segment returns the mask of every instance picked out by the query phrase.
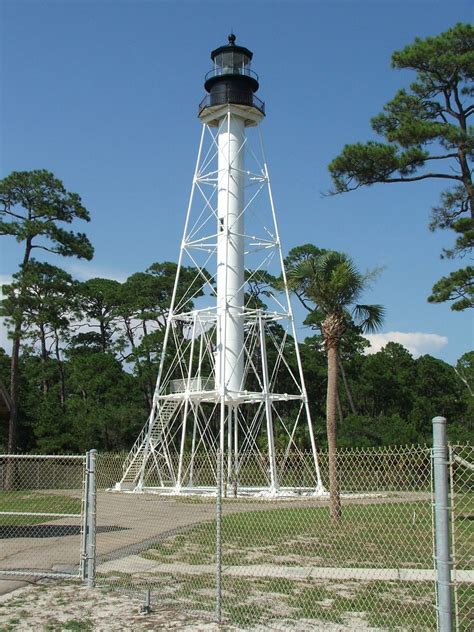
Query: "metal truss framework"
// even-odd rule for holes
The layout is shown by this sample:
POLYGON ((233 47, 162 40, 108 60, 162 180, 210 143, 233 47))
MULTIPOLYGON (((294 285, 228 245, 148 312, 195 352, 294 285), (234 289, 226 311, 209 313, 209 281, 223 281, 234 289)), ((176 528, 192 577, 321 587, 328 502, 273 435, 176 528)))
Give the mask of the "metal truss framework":
MULTIPOLYGON (((123 477, 116 489, 178 493, 197 492, 202 485, 196 472, 203 462, 216 474, 216 454, 224 454, 225 482, 237 493, 249 491, 239 480, 247 462, 255 461, 268 484, 263 490, 272 495, 285 492, 280 484, 290 455, 299 450, 295 440, 298 425, 306 424, 314 459, 311 493, 324 493, 320 475, 316 448, 286 278, 269 177, 259 127, 253 129, 260 150, 257 154, 247 134, 230 160, 219 155, 222 149, 217 137, 226 129, 230 130, 234 113, 229 105, 217 126, 203 125, 194 177, 186 218, 172 300, 168 316, 159 371, 150 416, 123 465, 123 477), (245 279, 240 291, 245 291, 244 307, 239 308, 237 317, 243 326, 243 345, 235 362, 241 367, 238 388, 228 388, 229 381, 221 376, 230 371, 218 345, 225 345, 228 302, 220 309, 217 282, 219 262, 218 241, 223 238, 224 226, 218 215, 218 189, 223 177, 244 180, 245 200, 239 213, 245 218, 245 229, 238 237, 244 243, 245 279), (180 273, 184 266, 195 270, 195 278, 184 292, 180 284, 180 273), (266 282, 265 271, 282 278, 283 291, 275 292, 266 282), (246 169, 234 166, 244 162, 236 157, 245 151, 246 169), (278 438, 278 456, 274 448, 278 438)), ((224 266, 230 265, 226 248, 224 266)), ((213 482, 204 488, 212 492, 213 482)))

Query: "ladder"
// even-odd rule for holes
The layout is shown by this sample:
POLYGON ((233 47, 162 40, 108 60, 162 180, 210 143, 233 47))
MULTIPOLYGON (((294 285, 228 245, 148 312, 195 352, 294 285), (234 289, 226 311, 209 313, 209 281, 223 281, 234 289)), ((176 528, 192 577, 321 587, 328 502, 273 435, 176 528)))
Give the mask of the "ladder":
POLYGON ((179 400, 164 400, 158 407, 151 429, 148 422, 144 426, 123 464, 123 475, 120 484, 127 483, 135 483, 139 477, 143 464, 143 459, 148 457, 150 453, 145 457, 146 446, 149 441, 152 449, 161 441, 162 436, 179 404, 179 400))

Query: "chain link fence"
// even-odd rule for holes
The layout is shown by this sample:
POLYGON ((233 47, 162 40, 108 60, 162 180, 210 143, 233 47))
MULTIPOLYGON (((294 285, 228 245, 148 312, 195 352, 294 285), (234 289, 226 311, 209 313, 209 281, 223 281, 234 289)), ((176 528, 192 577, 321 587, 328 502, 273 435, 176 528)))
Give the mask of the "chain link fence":
MULTIPOLYGON (((85 457, 0 456, 0 533, 3 539, 0 560, 0 576, 87 577, 90 586, 94 583, 104 591, 122 591, 142 598, 150 591, 152 608, 170 612, 172 618, 198 626, 219 620, 228 630, 296 629, 435 630, 438 626, 433 522, 433 450, 423 445, 374 449, 347 449, 337 453, 343 515, 338 522, 330 518, 328 496, 314 495, 315 483, 313 454, 299 452, 276 455, 281 473, 279 492, 269 493, 265 459, 242 454, 237 482, 229 475, 227 459, 203 458, 192 463, 191 485, 184 491, 156 488, 154 493, 116 492, 114 486, 121 478, 125 454, 98 454, 95 463, 96 488, 90 476, 92 459, 87 459, 89 476, 85 484, 85 457), (81 574, 80 556, 85 564, 81 574)), ((470 446, 452 446, 449 453, 451 516, 452 579, 455 629, 459 632, 473 630, 474 449, 470 446)), ((319 462, 324 484, 328 488, 328 455, 321 452, 319 462)), ((190 469, 192 461, 184 459, 182 467, 190 469)))
MULTIPOLYGON (((406 602, 396 608, 399 624, 409 619, 430 624, 434 614, 431 610, 415 613, 407 612, 406 601, 418 601, 421 593, 425 599, 432 589, 431 555, 430 456, 427 448, 411 449, 340 451, 338 461, 343 510, 341 519, 335 522, 330 519, 327 498, 277 499, 263 511, 249 507, 249 512, 237 518, 225 517, 223 523, 224 574, 229 576, 227 583, 233 586, 236 596, 240 591, 241 603, 236 605, 236 600, 223 600, 224 618, 239 625, 253 626, 268 621, 282 629, 309 624, 323 627, 329 623, 350 627, 380 625, 396 603, 406 602)), ((323 480, 327 488, 328 455, 322 454, 320 460, 323 480)))
MULTIPOLYGON (((217 618, 230 629, 329 629, 434 630, 437 626, 433 531, 432 450, 424 445, 395 448, 340 450, 338 457, 343 517, 335 523, 329 516, 328 497, 312 495, 315 484, 313 455, 309 453, 282 454, 277 456, 282 473, 280 492, 273 496, 265 491, 267 475, 257 457, 242 455, 238 483, 254 493, 236 494, 236 485, 227 474, 227 463, 223 458, 221 487, 215 460, 203 459, 193 463, 193 480, 197 493, 176 495, 168 489, 145 494, 108 492, 121 477, 122 456, 104 454, 98 456, 98 490, 97 581, 100 586, 113 590, 126 590, 142 595, 149 589, 156 607, 185 612, 196 625, 217 618)), ((466 552, 472 533, 472 511, 465 508, 468 476, 456 466, 458 495, 455 512, 465 517, 456 520, 457 570, 472 568, 472 560, 466 552)), ((472 590, 472 576, 456 572, 457 630, 470 631, 469 596, 472 590)), ((328 488, 328 455, 321 452, 319 460, 324 483, 328 488)), ((472 453, 459 457, 472 464, 472 453)))
MULTIPOLYGON (((187 613, 188 619, 196 624, 210 622, 215 619, 216 581, 215 552, 216 548, 216 496, 212 492, 201 496, 128 493, 110 491, 121 478, 124 455, 99 454, 97 458, 97 492, 96 585, 107 590, 126 591, 142 598, 147 590, 151 590, 153 606, 160 609, 187 613), (181 541, 185 541, 189 532, 197 533, 198 543, 185 551, 180 545, 181 541), (204 553, 213 550, 210 563, 204 553)), ((196 476, 209 485, 216 485, 216 475, 209 461, 196 463, 196 476)))
POLYGON ((85 456, 7 455, 0 455, 0 538, 2 542, 0 558, 0 578, 27 577, 80 577, 84 545, 83 495, 85 480, 85 456))
POLYGON ((453 572, 452 577, 454 592, 454 606, 456 630, 474 630, 474 499, 474 446, 451 446, 449 452, 451 492, 451 512, 453 572))
MULTIPOLYGON (((231 513, 232 500, 223 498, 222 539, 222 622, 246 629, 265 626, 275 629, 305 629, 312 626, 318 630, 330 625, 348 629, 436 629, 433 559, 431 477, 431 454, 427 447, 377 450, 345 450, 339 452, 338 463, 342 500, 342 516, 337 522, 330 519, 327 497, 276 498, 266 502, 247 501, 239 514, 231 513)), ((320 463, 324 485, 328 487, 328 458, 322 453, 320 463)), ((302 455, 295 462, 292 477, 297 478, 303 461, 310 462, 311 455, 302 455)), ((192 543, 192 531, 187 538, 192 543)))

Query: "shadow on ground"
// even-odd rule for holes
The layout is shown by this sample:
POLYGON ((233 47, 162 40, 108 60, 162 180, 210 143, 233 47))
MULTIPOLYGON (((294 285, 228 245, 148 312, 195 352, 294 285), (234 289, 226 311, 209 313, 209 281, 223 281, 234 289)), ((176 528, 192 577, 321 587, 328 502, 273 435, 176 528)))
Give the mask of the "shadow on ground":
MULTIPOLYGON (((43 538, 60 537, 74 535, 79 535, 81 532, 81 525, 76 525, 38 524, 40 525, 4 525, 0 526, 0 539, 21 538, 43 538)), ((96 528, 97 533, 121 531, 127 530, 127 527, 114 526, 100 526, 96 528)))

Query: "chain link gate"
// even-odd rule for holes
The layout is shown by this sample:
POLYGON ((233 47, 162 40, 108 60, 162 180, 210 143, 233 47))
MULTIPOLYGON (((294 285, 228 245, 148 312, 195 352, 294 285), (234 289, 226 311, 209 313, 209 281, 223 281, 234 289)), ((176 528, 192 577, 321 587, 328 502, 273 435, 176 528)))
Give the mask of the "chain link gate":
POLYGON ((0 455, 0 538, 2 542, 0 558, 0 579, 29 577, 74 578, 84 577, 84 562, 86 558, 85 513, 86 456, 68 455, 0 455))

